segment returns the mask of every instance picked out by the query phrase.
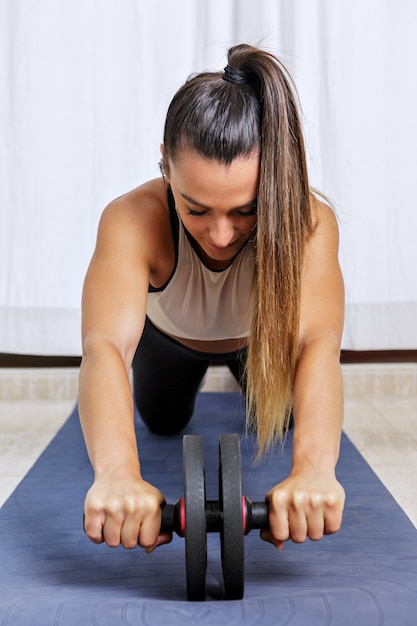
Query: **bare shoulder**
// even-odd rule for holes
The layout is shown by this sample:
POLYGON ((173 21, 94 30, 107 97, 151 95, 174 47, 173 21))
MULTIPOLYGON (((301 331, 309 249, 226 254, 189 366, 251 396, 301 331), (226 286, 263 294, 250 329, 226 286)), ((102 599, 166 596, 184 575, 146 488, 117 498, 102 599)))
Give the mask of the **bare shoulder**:
POLYGON ((344 285, 338 257, 339 237, 337 218, 331 207, 315 197, 312 201, 313 222, 315 227, 306 244, 301 291, 300 328, 300 346, 319 337, 332 338, 332 345, 339 349, 343 329, 344 307, 344 285))
POLYGON ((157 251, 161 252, 169 244, 170 234, 170 224, 166 190, 166 186, 161 179, 154 179, 111 201, 102 214, 99 225, 97 245, 108 254, 123 249, 124 254, 134 253, 146 255, 149 260, 150 266, 156 261, 157 251))
POLYGON ((148 288, 149 282, 153 280, 158 284, 163 284, 163 279, 172 268, 174 255, 168 208, 164 202, 166 187, 158 181, 151 181, 112 201, 104 210, 99 224, 96 247, 88 268, 83 287, 83 345, 95 337, 99 337, 99 344, 105 337, 121 348, 120 352, 128 355, 126 363, 132 357, 137 346, 145 317, 148 288))
POLYGON ((326 202, 312 193, 311 200, 311 207, 314 229, 307 241, 307 251, 310 249, 316 250, 321 247, 326 248, 330 247, 333 251, 337 253, 339 244, 339 231, 337 218, 334 209, 326 202))
POLYGON ((343 281, 339 261, 339 231, 336 215, 330 205, 314 197, 312 203, 314 229, 306 244, 304 261, 302 290, 304 294, 322 294, 323 301, 328 301, 331 294, 335 295, 337 302, 343 302, 343 281))
POLYGON ((144 227, 148 226, 152 226, 159 222, 165 221, 168 215, 168 210, 166 196, 166 185, 159 179, 155 179, 147 182, 110 202, 103 212, 100 222, 100 227, 103 222, 105 227, 110 223, 112 227, 123 226, 131 227, 135 225, 144 227))

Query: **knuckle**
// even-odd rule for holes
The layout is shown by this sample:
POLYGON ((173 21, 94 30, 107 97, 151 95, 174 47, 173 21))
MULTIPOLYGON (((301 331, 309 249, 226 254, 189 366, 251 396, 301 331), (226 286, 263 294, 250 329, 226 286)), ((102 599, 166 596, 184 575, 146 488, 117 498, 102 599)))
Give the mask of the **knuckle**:
POLYGON ((102 499, 94 496, 86 500, 85 507, 85 512, 86 516, 89 515, 97 515, 103 512, 105 508, 102 499))
POLYGON ((297 490, 294 492, 293 499, 293 504, 295 509, 298 510, 304 510, 309 503, 310 503, 310 499, 309 495, 306 491, 302 490, 297 490))
POLYGON ((325 500, 325 502, 326 506, 330 508, 334 508, 338 505, 340 500, 339 499, 338 494, 337 494, 333 491, 326 493, 325 500))
POLYGON ((134 495, 130 494, 124 498, 123 505, 123 511, 128 515, 133 515, 141 512, 144 508, 140 498, 134 495))
POLYGON ((280 509, 287 508, 290 500, 289 495, 287 491, 283 489, 277 489, 272 493, 270 498, 270 502, 272 509, 280 509))
POLYGON ((116 517, 120 516, 123 512, 125 507, 122 500, 118 498, 112 498, 108 500, 106 508, 108 514, 112 517, 116 517))

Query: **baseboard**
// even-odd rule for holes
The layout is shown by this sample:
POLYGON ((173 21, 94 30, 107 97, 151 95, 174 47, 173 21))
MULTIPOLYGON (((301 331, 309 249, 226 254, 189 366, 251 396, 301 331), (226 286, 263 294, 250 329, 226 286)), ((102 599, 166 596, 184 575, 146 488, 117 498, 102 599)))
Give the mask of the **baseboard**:
MULTIPOLYGON (((78 390, 78 367, 40 368, 0 368, 0 401, 30 400, 71 400, 76 401, 78 390)), ((345 392, 345 396, 378 395, 417 395, 417 363, 387 363, 373 364, 367 363, 359 364, 342 364, 345 392)), ((209 368, 201 388, 203 392, 220 391, 238 391, 238 385, 226 366, 214 366, 209 368)))
MULTIPOLYGON (((0 368, 64 368, 79 367, 81 360, 81 356, 72 356, 16 354, 0 353, 0 368)), ((348 350, 341 350, 341 364, 372 363, 417 363, 417 350, 368 350, 364 351, 348 350)))

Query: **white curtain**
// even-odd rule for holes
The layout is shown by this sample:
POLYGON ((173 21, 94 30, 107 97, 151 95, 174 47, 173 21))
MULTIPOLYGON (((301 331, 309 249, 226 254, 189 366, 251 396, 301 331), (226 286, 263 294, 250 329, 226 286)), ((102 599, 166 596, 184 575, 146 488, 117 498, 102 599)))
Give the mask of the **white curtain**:
POLYGON ((224 67, 227 46, 241 41, 259 45, 280 55, 294 76, 302 103, 312 184, 333 199, 341 225, 341 259, 347 290, 345 349, 417 349, 417 255, 414 241, 417 228, 416 193, 417 149, 417 2, 410 0, 129 0, 0 0, 0 352, 49 355, 80 355, 80 300, 83 278, 93 250, 99 217, 105 205, 114 197, 159 174, 157 165, 165 111, 173 94, 191 72, 224 67))

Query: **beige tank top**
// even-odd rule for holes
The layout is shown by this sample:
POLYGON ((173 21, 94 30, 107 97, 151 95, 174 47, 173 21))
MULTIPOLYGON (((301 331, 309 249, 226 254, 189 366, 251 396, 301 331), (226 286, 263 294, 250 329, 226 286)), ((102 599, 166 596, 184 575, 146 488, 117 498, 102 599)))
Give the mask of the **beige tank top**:
POLYGON ((169 204, 171 219, 179 221, 176 267, 168 283, 159 290, 150 290, 148 294, 147 315, 153 324, 166 333, 181 338, 197 340, 221 340, 249 337, 250 323, 249 298, 254 268, 254 256, 252 243, 247 243, 238 253, 229 267, 221 271, 213 271, 206 267, 191 243, 183 226, 176 213, 171 195, 169 204))

